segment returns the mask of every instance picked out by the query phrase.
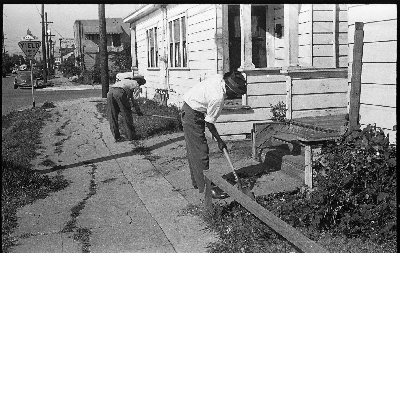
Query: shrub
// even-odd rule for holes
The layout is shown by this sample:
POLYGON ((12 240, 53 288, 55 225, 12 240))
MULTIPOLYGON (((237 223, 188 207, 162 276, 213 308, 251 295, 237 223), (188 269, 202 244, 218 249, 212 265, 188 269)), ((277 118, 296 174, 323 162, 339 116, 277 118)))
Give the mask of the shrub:
POLYGON ((283 122, 286 121, 286 113, 287 109, 285 103, 282 101, 281 101, 274 105, 270 104, 272 116, 271 120, 283 122))
POLYGON ((357 236, 374 238, 379 242, 393 238, 396 234, 396 147, 389 144, 389 140, 381 129, 376 129, 370 125, 362 130, 356 130, 343 137, 337 145, 331 145, 324 149, 320 157, 315 163, 315 177, 316 189, 310 196, 311 204, 318 207, 314 208, 311 223, 322 229, 333 229, 350 237, 357 236))

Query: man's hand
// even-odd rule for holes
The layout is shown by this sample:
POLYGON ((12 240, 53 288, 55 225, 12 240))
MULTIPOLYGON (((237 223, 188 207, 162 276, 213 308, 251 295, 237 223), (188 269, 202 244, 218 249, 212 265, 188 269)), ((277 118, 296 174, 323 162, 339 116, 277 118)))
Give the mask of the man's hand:
POLYGON ((219 139, 218 142, 218 146, 221 152, 225 149, 227 149, 226 143, 221 139, 219 139))

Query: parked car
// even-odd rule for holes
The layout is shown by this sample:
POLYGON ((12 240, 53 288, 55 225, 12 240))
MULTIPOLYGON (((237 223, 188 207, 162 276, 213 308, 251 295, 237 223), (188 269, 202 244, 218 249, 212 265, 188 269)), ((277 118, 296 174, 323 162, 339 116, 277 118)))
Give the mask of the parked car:
MULTIPOLYGON (((17 89, 19 87, 30 87, 32 86, 31 77, 31 71, 19 71, 14 79, 14 89, 17 89)), ((44 87, 44 81, 42 76, 41 76, 40 72, 33 70, 33 74, 34 86, 35 90, 37 88, 44 87)))

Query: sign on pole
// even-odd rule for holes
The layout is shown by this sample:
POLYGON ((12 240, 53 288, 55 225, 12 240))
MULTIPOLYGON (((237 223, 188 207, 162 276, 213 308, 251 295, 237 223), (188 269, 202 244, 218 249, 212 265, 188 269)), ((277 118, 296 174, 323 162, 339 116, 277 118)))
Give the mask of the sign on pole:
POLYGON ((18 44, 21 49, 24 53, 28 59, 33 59, 38 51, 41 45, 41 42, 36 40, 25 40, 27 41, 22 41, 18 42, 18 44))

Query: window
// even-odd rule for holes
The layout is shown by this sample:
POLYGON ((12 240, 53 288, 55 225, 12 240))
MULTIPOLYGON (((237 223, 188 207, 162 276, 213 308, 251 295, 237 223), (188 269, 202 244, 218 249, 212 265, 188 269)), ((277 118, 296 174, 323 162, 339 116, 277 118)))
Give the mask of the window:
POLYGON ((148 68, 151 68, 158 67, 158 55, 157 34, 157 28, 155 27, 146 31, 147 44, 148 54, 148 68))
POLYGON ((113 34, 112 37, 112 42, 114 47, 118 47, 121 46, 121 38, 120 34, 113 34))
POLYGON ((169 59, 170 67, 187 67, 187 53, 186 30, 186 17, 184 16, 169 22, 169 59))

